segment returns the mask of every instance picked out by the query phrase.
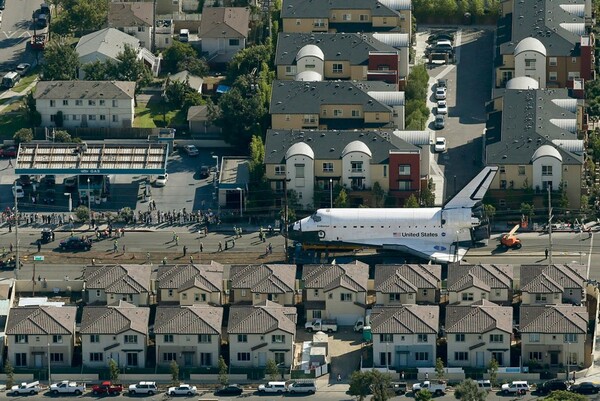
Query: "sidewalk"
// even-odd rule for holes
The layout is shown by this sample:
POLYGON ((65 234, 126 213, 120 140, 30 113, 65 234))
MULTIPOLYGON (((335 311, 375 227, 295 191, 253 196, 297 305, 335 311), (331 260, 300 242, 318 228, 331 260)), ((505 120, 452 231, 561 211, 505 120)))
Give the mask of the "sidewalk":
POLYGON ((36 85, 39 79, 36 79, 31 83, 21 92, 15 92, 11 90, 7 90, 0 96, 0 100, 9 99, 6 103, 0 104, 0 114, 8 107, 15 102, 19 101, 31 91, 36 85))

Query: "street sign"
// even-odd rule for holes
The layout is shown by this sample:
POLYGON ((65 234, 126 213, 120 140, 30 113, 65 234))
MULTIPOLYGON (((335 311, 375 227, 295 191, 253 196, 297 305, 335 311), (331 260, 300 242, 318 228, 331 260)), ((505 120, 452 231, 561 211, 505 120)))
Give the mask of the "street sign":
POLYGON ((44 256, 40 255, 34 255, 33 260, 36 261, 44 261, 44 256))

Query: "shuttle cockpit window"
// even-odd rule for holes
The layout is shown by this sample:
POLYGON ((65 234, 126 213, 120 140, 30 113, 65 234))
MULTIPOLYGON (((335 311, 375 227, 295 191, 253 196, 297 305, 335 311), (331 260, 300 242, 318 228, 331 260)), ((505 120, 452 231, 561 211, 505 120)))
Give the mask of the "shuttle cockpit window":
POLYGON ((320 222, 321 221, 321 217, 316 214, 318 213, 313 213, 315 214, 311 215, 311 219, 316 222, 320 222))

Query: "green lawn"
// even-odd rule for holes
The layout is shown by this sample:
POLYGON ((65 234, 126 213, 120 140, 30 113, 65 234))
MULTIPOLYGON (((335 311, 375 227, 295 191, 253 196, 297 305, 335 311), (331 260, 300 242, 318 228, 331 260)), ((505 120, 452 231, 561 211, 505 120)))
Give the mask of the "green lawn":
POLYGON ((148 128, 162 127, 174 125, 186 125, 186 116, 181 109, 176 109, 170 105, 165 105, 164 112, 166 119, 166 123, 163 117, 163 107, 160 103, 150 102, 144 107, 135 107, 135 118, 133 127, 148 128))
POLYGON ((38 78, 38 74, 34 74, 23 77, 19 82, 12 90, 19 93, 23 92, 27 87, 29 85, 33 82, 38 78))
POLYGON ((15 112, 6 113, 0 114, 0 140, 12 139, 15 132, 20 129, 28 127, 29 125, 24 113, 15 112))

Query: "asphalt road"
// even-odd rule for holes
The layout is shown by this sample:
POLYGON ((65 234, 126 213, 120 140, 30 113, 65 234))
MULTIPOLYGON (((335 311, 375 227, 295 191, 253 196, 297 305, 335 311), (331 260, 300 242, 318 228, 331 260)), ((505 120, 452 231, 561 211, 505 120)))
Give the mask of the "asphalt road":
POLYGON ((21 62, 26 62, 33 63, 36 58, 35 52, 27 51, 26 43, 33 34, 32 15, 35 9, 38 9, 43 0, 6 0, 5 9, 2 14, 2 22, 0 26, 0 73, 6 72, 12 69, 21 62))

